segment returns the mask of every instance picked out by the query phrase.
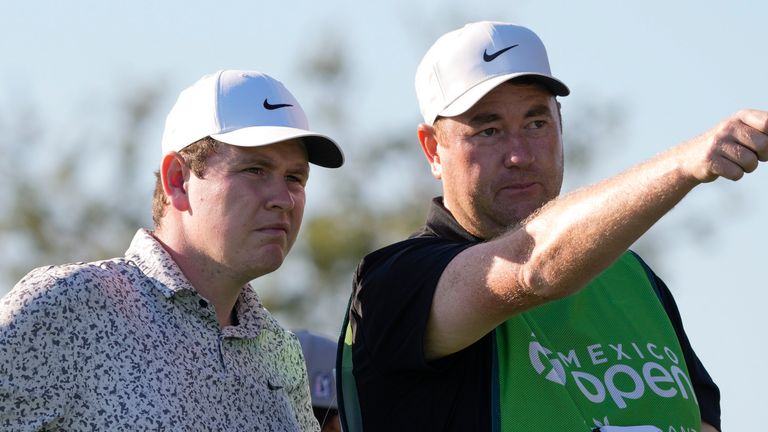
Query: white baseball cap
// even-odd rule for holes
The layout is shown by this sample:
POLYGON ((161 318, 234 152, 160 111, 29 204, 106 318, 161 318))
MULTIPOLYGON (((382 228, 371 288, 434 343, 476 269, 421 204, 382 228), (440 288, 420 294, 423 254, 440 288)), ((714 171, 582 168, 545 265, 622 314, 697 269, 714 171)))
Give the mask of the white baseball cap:
POLYGON ((318 407, 336 409, 337 405, 335 382, 335 362, 337 350, 337 343, 330 338, 305 330, 294 331, 301 345, 306 364, 308 375, 312 405, 318 407))
POLYGON ((461 28, 447 33, 439 38, 426 53, 416 71, 415 85, 421 112, 426 124, 433 124, 438 116, 451 117, 464 113, 489 92, 502 83, 521 76, 530 76, 536 78, 556 96, 566 96, 571 92, 564 83, 552 76, 545 47, 539 37, 528 28, 508 23, 483 21, 468 24, 461 28))
POLYGON ((247 70, 223 70, 205 76, 181 92, 175 104, 167 116, 162 142, 163 155, 173 151, 178 151, 207 136, 227 144, 245 147, 263 146, 300 137, 306 148, 309 162, 329 168, 339 168, 345 160, 339 145, 328 137, 309 130, 307 118, 299 103, 281 82, 259 71, 247 70))

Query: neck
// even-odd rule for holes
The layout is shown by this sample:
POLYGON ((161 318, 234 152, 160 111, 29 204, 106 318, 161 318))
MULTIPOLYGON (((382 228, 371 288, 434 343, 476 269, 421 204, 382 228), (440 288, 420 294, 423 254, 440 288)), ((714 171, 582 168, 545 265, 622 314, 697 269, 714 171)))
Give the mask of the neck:
POLYGON ((220 328, 233 325, 235 324, 235 306, 241 290, 242 290, 242 285, 235 291, 229 291, 223 292, 219 290, 212 289, 207 292, 196 287, 195 288, 199 295, 209 301, 213 306, 216 313, 216 317, 220 328))
POLYGON ((489 233, 482 229, 480 225, 474 220, 468 216, 465 212, 461 211, 461 206, 455 205, 451 202, 451 200, 443 196, 443 205, 451 214, 458 223, 470 234, 480 239, 487 240, 494 237, 495 233, 489 233))
POLYGON ((235 325, 237 319, 237 315, 235 312, 235 305, 237 302, 237 297, 236 295, 233 301, 221 301, 220 298, 218 303, 214 300, 210 300, 216 312, 216 320, 219 324, 219 328, 223 328, 228 326, 235 325))
POLYGON ((176 264, 198 294, 214 306, 218 324, 222 328, 233 324, 234 308, 241 291, 248 281, 235 280, 230 277, 231 272, 225 271, 205 257, 201 257, 189 248, 184 248, 184 241, 176 241, 158 229, 153 235, 171 256, 176 264))

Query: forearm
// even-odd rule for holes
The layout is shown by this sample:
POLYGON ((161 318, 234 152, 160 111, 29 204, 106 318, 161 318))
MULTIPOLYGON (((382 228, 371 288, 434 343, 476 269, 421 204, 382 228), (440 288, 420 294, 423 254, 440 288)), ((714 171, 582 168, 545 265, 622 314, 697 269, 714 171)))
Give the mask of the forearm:
MULTIPOLYGON (((565 296, 579 289, 603 270, 698 184, 710 182, 720 177, 735 180, 756 169, 759 162, 768 159, 767 112, 742 111, 699 137, 675 147, 619 175, 552 201, 511 234, 488 244, 496 249, 489 252, 497 258, 485 279, 491 281, 491 289, 519 291, 516 295, 521 298, 523 308, 565 296), (508 263, 503 262, 505 256, 510 258, 508 263), (509 274, 517 275, 511 281, 509 274)), ((517 305, 513 304, 507 313, 514 313, 517 305)))
MULTIPOLYGON (((520 258, 524 287, 533 297, 533 302, 542 302, 562 297, 580 289, 607 267, 656 222, 679 202, 699 182, 684 173, 676 150, 671 150, 621 174, 553 201, 527 221, 519 230, 518 236, 530 237, 530 249, 520 258)), ((498 246, 505 247, 501 241, 498 246)))
POLYGON ((425 341, 427 358, 436 358, 456 351, 472 343, 509 317, 549 301, 564 297, 582 288, 617 258, 634 242, 698 184, 712 181, 719 177, 736 180, 757 168, 758 162, 768 160, 768 112, 742 111, 701 136, 671 149, 619 175, 551 201, 521 224, 498 238, 469 248, 457 256, 443 272, 435 292, 425 341))
POLYGON ((454 258, 442 275, 434 297, 425 344, 426 358, 437 358, 467 346, 511 316, 579 290, 617 258, 655 222, 684 197, 697 183, 680 174, 674 154, 668 152, 610 179, 556 199, 520 225, 494 240, 469 248, 454 258))

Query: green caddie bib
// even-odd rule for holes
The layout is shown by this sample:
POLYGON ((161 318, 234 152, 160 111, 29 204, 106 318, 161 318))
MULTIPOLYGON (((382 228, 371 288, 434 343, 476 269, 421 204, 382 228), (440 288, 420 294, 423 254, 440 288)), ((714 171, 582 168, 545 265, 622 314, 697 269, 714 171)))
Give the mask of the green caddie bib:
POLYGON ((495 329, 493 393, 494 429, 498 431, 589 431, 601 425, 625 426, 653 425, 665 432, 699 432, 701 425, 700 414, 685 361, 673 327, 656 294, 653 282, 641 261, 632 252, 627 252, 585 288, 572 296, 540 306, 510 319, 495 329))

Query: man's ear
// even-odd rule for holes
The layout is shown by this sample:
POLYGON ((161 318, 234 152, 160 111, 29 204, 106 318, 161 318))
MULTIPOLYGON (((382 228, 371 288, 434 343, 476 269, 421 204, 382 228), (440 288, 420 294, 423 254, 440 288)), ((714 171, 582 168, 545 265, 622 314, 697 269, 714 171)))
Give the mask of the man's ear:
POLYGON ((437 132, 434 126, 433 126, 422 123, 417 127, 417 135, 424 154, 428 161, 429 162, 432 174, 436 179, 440 180, 442 171, 440 157, 438 151, 438 143, 437 132))
POLYGON ((186 189, 190 172, 183 159, 177 152, 172 152, 165 155, 162 160, 160 174, 161 172, 161 180, 164 191, 172 207, 179 211, 186 211, 190 208, 188 195, 186 189))

